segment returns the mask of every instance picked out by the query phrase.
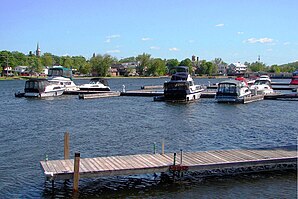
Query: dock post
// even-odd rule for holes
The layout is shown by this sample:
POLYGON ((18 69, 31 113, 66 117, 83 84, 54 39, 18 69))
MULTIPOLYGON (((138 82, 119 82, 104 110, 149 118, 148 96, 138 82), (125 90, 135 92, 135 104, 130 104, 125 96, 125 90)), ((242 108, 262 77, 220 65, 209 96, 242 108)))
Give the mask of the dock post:
POLYGON ((78 191, 79 178, 79 174, 80 158, 80 153, 75 153, 74 165, 74 169, 73 184, 73 191, 76 192, 78 191))
POLYGON ((162 139, 162 150, 161 155, 164 155, 164 139, 162 139))
POLYGON ((175 167, 176 163, 176 153, 174 153, 174 160, 173 164, 175 167))
POLYGON ((65 132, 64 137, 64 157, 65 161, 67 159, 69 159, 69 132, 65 132))
POLYGON ((180 149, 180 165, 182 165, 182 161, 183 153, 182 149, 180 149))
POLYGON ((156 142, 154 142, 153 149, 153 154, 156 154, 156 142))

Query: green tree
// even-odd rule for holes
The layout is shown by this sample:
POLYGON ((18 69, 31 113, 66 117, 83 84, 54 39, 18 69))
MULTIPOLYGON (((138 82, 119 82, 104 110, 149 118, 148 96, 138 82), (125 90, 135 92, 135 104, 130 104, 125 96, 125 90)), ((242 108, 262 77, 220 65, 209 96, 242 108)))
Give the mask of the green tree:
POLYGON ((54 62, 53 57, 51 53, 44 53, 41 57, 41 61, 43 66, 53 66, 53 60, 54 62))
POLYGON ((150 60, 150 63, 147 71, 146 72, 147 75, 160 76, 165 74, 166 72, 166 66, 165 61, 160 58, 158 58, 150 60))
POLYGON ((91 66, 93 71, 99 76, 107 76, 108 72, 108 70, 111 66, 111 65, 117 60, 109 55, 103 55, 105 56, 100 55, 96 55, 96 56, 91 58, 90 60, 90 64, 91 66))
POLYGON ((74 56, 72 57, 73 63, 73 68, 78 70, 83 66, 86 64, 86 60, 85 57, 81 56, 74 56))
POLYGON ((136 58, 137 61, 139 61, 139 64, 137 68, 137 72, 141 75, 144 75, 145 73, 145 72, 149 66, 150 62, 151 55, 149 54, 143 53, 142 55, 138 55, 136 58))
POLYGON ((135 62, 136 61, 136 57, 129 57, 121 59, 118 61, 121 63, 131 62, 135 62))
POLYGON ((69 56, 62 56, 60 59, 60 65, 61 65, 67 68, 71 68, 73 65, 73 61, 71 57, 69 56))
POLYGON ((260 62, 254 62, 250 64, 249 68, 252 72, 256 72, 265 71, 266 69, 266 65, 264 63, 260 62))

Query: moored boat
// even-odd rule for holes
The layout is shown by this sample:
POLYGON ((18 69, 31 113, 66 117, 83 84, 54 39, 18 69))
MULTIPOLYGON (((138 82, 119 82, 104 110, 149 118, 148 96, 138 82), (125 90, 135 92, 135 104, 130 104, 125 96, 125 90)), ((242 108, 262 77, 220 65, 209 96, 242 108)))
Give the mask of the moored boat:
POLYGON ((298 75, 294 76, 292 76, 290 83, 290 87, 294 89, 297 89, 298 87, 298 75))
POLYGON ((271 80, 268 75, 263 75, 261 76, 259 77, 261 78, 256 79, 254 83, 250 88, 250 90, 256 94, 261 94, 266 95, 272 93, 274 93, 274 89, 273 91, 271 84, 271 80))
POLYGON ((100 78, 92 78, 88 84, 84 84, 79 86, 80 91, 81 90, 88 91, 110 91, 110 88, 106 79, 100 78))
POLYGON ((58 96, 62 95, 65 89, 58 84, 52 83, 45 79, 30 79, 26 81, 25 86, 24 93, 16 93, 15 96, 18 97, 47 97, 58 96))
POLYGON ((215 98, 217 102, 236 103, 244 103, 244 99, 245 97, 249 97, 251 96, 251 92, 248 86, 243 82, 235 80, 227 80, 220 82, 218 85, 217 91, 215 97, 215 98))
POLYGON ((65 88, 65 91, 78 91, 79 89, 72 80, 72 73, 71 69, 66 68, 62 66, 54 66, 53 68, 49 68, 48 75, 48 81, 59 84, 60 85, 65 88))
POLYGON ((169 82, 165 82, 164 85, 164 100, 167 101, 189 101, 199 99, 202 91, 204 90, 201 85, 197 85, 195 84, 193 79, 188 72, 188 67, 182 66, 180 66, 176 68, 176 73, 172 75, 171 79, 169 82))

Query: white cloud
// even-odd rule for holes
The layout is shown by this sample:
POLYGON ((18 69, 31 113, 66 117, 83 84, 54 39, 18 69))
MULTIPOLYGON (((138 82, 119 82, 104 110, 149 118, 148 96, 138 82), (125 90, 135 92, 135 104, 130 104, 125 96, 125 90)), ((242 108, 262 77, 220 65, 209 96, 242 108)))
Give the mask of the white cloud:
POLYGON ((169 48, 169 51, 179 51, 179 49, 175 47, 171 48, 169 48))
POLYGON ((236 33, 240 35, 244 34, 245 33, 240 31, 238 32, 236 33))
POLYGON ((148 41, 153 39, 151 38, 148 37, 140 39, 143 41, 148 41))
POLYGON ((121 51, 117 49, 115 50, 109 50, 105 52, 107 53, 120 53, 121 51))
POLYGON ((225 25, 222 23, 220 24, 216 24, 215 27, 223 27, 225 25))
POLYGON ((113 40, 112 39, 118 38, 121 36, 119 35, 108 35, 110 36, 106 36, 106 37, 105 43, 109 43, 113 40))
POLYGON ((161 48, 157 46, 151 46, 150 49, 153 50, 159 50, 161 48))
POLYGON ((111 38, 109 39, 115 38, 119 38, 121 36, 119 35, 109 35, 111 36, 107 36, 106 38, 111 38))
POLYGON ((273 41, 273 39, 265 37, 266 38, 258 38, 260 39, 254 38, 250 38, 245 41, 245 42, 250 43, 272 43, 273 41))
POLYGON ((265 50, 269 52, 273 51, 273 49, 271 48, 269 49, 265 50))

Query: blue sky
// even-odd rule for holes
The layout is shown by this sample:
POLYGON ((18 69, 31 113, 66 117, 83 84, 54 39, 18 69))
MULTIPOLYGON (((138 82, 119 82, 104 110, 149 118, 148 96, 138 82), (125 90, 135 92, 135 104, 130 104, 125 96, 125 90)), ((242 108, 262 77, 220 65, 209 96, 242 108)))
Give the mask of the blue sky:
POLYGON ((136 56, 145 52, 156 58, 158 57, 168 59, 175 58, 181 60, 195 55, 209 61, 215 58, 221 58, 228 63, 240 61, 255 62, 259 54, 263 62, 269 65, 288 63, 298 60, 298 1, 290 0, 162 0, 52 0, 1 0, 0 13, 0 50, 18 51, 27 54, 31 51, 35 51, 37 42, 39 43, 42 53, 49 52, 58 56, 67 55, 73 56, 81 55, 89 59, 93 53, 100 54, 109 54, 120 59, 125 57, 136 56))

